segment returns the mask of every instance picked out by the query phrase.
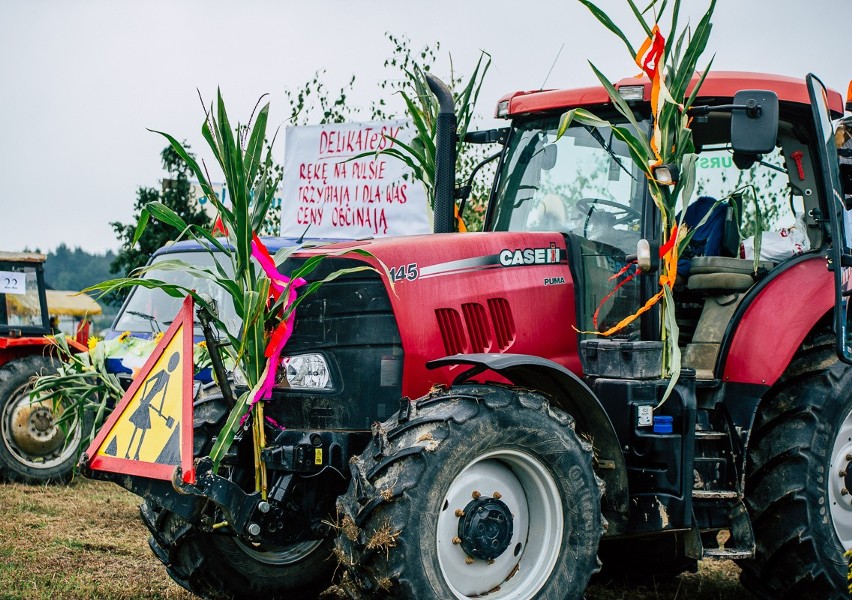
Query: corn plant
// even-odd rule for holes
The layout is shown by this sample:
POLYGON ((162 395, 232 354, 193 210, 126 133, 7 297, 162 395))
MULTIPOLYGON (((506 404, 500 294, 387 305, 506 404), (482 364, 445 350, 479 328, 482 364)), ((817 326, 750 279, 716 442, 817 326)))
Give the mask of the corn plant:
MULTIPOLYGON (((676 382, 680 371, 681 361, 671 288, 674 284, 678 254, 689 242, 691 236, 682 225, 686 209, 695 187, 695 166, 696 156, 688 112, 712 63, 712 58, 697 80, 689 96, 686 92, 696 73, 698 62, 706 47, 712 25, 711 18, 716 4, 713 0, 695 28, 687 26, 679 30, 680 0, 671 2, 671 17, 668 28, 670 35, 665 40, 659 25, 670 4, 668 0, 653 0, 641 11, 632 0, 626 0, 648 38, 637 51, 629 39, 607 14, 590 0, 580 0, 604 26, 624 43, 631 57, 652 81, 652 119, 653 131, 650 137, 642 131, 632 110, 606 76, 590 62, 591 67, 610 97, 616 110, 633 126, 633 130, 608 122, 581 108, 572 109, 562 116, 558 134, 562 134, 573 121, 589 126, 610 128, 615 136, 627 144, 631 158, 646 175, 650 194, 661 215, 663 247, 668 249, 661 266, 660 291, 631 318, 635 318, 658 301, 662 303, 662 336, 665 342, 664 368, 671 376, 664 398, 668 397, 676 382), (664 164, 673 165, 679 169, 681 176, 673 186, 656 180, 654 169, 664 164)), ((615 333, 617 326, 603 335, 615 333)), ((619 326, 626 325, 627 318, 619 326)))
POLYGON ((348 273, 371 268, 366 266, 335 271, 322 280, 311 282, 297 298, 296 290, 325 257, 319 254, 307 260, 288 277, 279 274, 276 269, 296 248, 284 248, 272 259, 256 235, 264 220, 280 180, 280 171, 275 170, 269 144, 264 151, 269 103, 255 112, 247 125, 232 127, 221 94, 217 93, 216 109, 207 110, 201 132, 225 178, 230 198, 230 206, 222 204, 215 192, 205 162, 199 164, 174 136, 160 132, 192 170, 206 195, 217 209, 227 236, 220 240, 205 229, 187 223, 162 203, 152 201, 141 213, 134 239, 139 239, 150 217, 176 228, 179 238, 188 237, 202 244, 213 257, 214 266, 208 268, 188 264, 180 260, 164 260, 140 271, 133 277, 110 280, 90 288, 106 293, 114 290, 138 285, 160 289, 173 297, 192 296, 196 305, 210 314, 213 322, 230 343, 225 350, 249 389, 241 394, 211 452, 216 467, 250 410, 254 407, 255 460, 258 489, 265 491, 265 471, 258 455, 264 445, 262 403, 269 391, 268 381, 277 366, 267 355, 273 341, 281 348, 293 325, 294 311, 302 300, 324 282, 348 273), (150 278, 139 278, 151 268, 160 271, 177 270, 214 283, 228 294, 241 321, 239 333, 231 333, 219 319, 209 299, 191 289, 150 278))

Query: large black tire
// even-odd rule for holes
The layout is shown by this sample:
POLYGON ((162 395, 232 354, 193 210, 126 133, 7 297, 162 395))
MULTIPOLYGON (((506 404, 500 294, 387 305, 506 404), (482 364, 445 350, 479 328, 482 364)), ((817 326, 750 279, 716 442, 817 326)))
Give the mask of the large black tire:
MULTIPOLYGON (((169 574, 179 585, 202 598, 215 599, 313 599, 328 586, 335 564, 332 555, 331 538, 280 547, 263 547, 246 542, 226 533, 215 531, 191 523, 147 499, 140 507, 142 518, 152 534, 149 540, 150 548, 166 567, 169 574)), ((208 456, 216 436, 224 424, 228 411, 224 401, 216 388, 212 386, 194 406, 194 456, 208 456)))
POLYGON ((484 595, 493 600, 504 598, 572 599, 581 598, 591 576, 599 567, 597 549, 604 525, 600 504, 602 484, 593 471, 591 446, 574 432, 572 419, 537 393, 498 386, 463 386, 446 391, 438 390, 412 404, 410 415, 397 415, 374 429, 373 441, 362 455, 350 463, 353 477, 348 491, 338 502, 339 531, 335 551, 344 571, 339 589, 352 598, 390 597, 395 599, 462 598, 484 595))
POLYGON ((57 482, 66 482, 72 478, 78 454, 82 428, 78 425, 71 428, 71 435, 67 438, 54 422, 54 408, 52 399, 38 403, 31 403, 28 392, 36 376, 55 373, 57 369, 52 358, 38 354, 15 359, 0 367, 0 471, 4 480, 38 484, 57 482))
POLYGON ((847 588, 847 566, 841 534, 847 544, 852 543, 852 504, 841 490, 845 487, 841 471, 848 471, 846 456, 852 449, 852 368, 838 361, 833 350, 834 338, 832 334, 818 334, 809 338, 769 397, 760 404, 749 444, 746 472, 746 504, 752 519, 756 540, 756 557, 741 563, 743 584, 758 596, 767 599, 824 600, 850 597, 847 588))

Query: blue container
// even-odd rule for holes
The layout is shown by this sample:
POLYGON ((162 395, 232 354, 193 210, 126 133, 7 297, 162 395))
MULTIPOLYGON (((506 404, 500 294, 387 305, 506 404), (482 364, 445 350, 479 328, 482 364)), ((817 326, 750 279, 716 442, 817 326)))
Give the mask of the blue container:
POLYGON ((659 434, 669 434, 673 433, 673 416, 658 415, 660 416, 654 416, 653 428, 653 432, 659 434))

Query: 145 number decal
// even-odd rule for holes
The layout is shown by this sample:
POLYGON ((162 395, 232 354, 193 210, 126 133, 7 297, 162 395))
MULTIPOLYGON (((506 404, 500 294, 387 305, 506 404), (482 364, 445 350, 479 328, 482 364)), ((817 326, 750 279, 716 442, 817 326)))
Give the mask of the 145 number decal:
POLYGON ((396 267, 390 267, 389 271, 391 279, 395 283, 406 280, 413 281, 419 277, 419 272, 417 263, 409 263, 409 264, 396 267))

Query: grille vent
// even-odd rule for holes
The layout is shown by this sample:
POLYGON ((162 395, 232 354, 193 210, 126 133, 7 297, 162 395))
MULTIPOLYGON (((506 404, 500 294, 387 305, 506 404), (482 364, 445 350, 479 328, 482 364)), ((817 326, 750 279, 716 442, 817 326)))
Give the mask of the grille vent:
POLYGON ((465 353, 467 344, 462 322, 460 315, 456 310, 448 308, 439 308, 436 312, 439 328, 447 355, 465 353))
POLYGON ((462 312, 449 308, 435 309, 439 328, 447 355, 474 352, 503 352, 513 345, 516 338, 515 325, 509 303, 505 298, 492 298, 487 301, 488 310, 480 303, 462 303, 462 312))
POLYGON ((488 305, 494 329, 496 339, 497 349, 502 352, 509 348, 515 340, 516 332, 511 310, 508 301, 503 298, 492 298, 488 300, 488 305))
POLYGON ((462 310, 468 333, 472 352, 488 352, 491 350, 492 330, 488 323, 486 312, 484 307, 478 303, 466 303, 462 305, 462 310))

